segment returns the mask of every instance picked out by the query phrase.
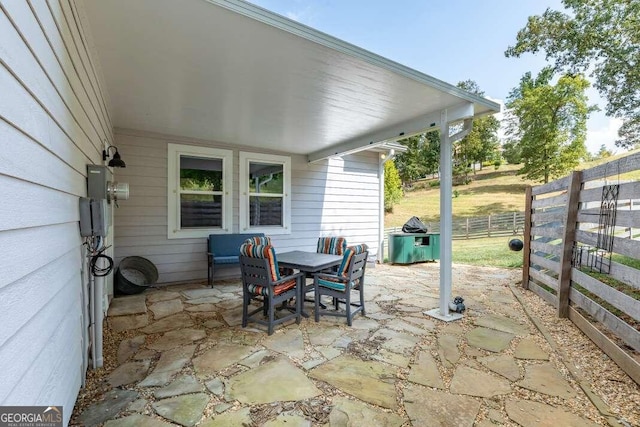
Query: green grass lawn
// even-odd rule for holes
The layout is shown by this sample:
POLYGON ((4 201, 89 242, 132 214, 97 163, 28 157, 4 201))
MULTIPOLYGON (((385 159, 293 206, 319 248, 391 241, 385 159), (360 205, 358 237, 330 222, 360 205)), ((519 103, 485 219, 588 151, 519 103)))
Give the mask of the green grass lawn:
MULTIPOLYGON (((523 264, 523 252, 514 252, 509 249, 508 242, 512 237, 494 237, 490 238, 463 240, 453 240, 453 263, 487 266, 513 268, 521 268, 523 264)), ((516 236, 518 239, 522 236, 516 236)))
MULTIPOLYGON (((454 218, 478 217, 505 212, 524 211, 525 189, 531 182, 523 180, 521 176, 517 176, 516 171, 521 167, 517 165, 505 165, 496 172, 493 168, 477 172, 472 183, 461 186, 455 186, 458 196, 453 198, 453 208, 454 218)), ((415 186, 421 188, 411 191, 406 191, 403 198, 394 208, 393 213, 385 214, 385 227, 402 226, 411 216, 417 216, 426 222, 431 221, 435 222, 439 221, 440 198, 440 187, 429 187, 426 180, 415 186)))

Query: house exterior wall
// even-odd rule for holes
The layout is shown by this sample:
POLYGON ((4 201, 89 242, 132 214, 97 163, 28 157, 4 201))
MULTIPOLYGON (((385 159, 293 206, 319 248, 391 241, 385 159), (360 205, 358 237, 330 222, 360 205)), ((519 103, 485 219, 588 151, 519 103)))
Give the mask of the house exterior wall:
POLYGON ((78 223, 78 198, 86 194, 86 165, 100 163, 103 144, 113 141, 112 129, 97 75, 87 47, 90 43, 82 26, 82 14, 73 1, 47 2, 0 1, 0 185, 4 194, 0 207, 0 353, 0 405, 63 405, 65 425, 69 419, 85 372, 87 341, 82 309, 86 306, 82 249, 78 223))
MULTIPOLYGON (((239 151, 257 152, 249 147, 240 147, 206 141, 172 137, 136 131, 117 129, 115 133, 116 144, 128 167, 116 170, 116 180, 130 183, 130 197, 115 210, 115 250, 116 264, 125 256, 142 256, 154 262, 160 273, 159 282, 165 283, 203 279, 207 277, 206 238, 167 239, 167 143, 199 145, 233 150, 233 232, 239 232, 239 151)), ((291 155, 292 195, 291 233, 271 235, 276 251, 303 250, 315 251, 317 238, 322 235, 343 235, 350 244, 365 243, 370 247, 371 254, 376 255, 378 246, 379 198, 378 154, 364 151, 341 159, 332 159, 309 165, 304 156, 291 155)), ((238 274, 238 269, 224 268, 216 271, 216 279, 238 274)), ((274 151, 267 154, 287 155, 274 151)))

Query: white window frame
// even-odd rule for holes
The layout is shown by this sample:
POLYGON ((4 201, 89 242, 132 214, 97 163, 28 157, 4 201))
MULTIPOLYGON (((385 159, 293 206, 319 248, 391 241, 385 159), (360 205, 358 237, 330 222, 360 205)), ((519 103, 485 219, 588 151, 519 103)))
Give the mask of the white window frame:
POLYGON ((168 239, 193 238, 206 237, 210 234, 227 234, 232 232, 233 203, 233 151, 215 148, 168 143, 168 180, 167 184, 168 194, 168 239), (194 228, 180 229, 180 156, 186 156, 222 160, 223 174, 222 203, 223 203, 222 224, 221 228, 194 228))
POLYGON ((283 156, 240 151, 239 156, 239 183, 240 187, 239 206, 239 224, 240 232, 262 232, 268 235, 281 234, 291 234, 291 158, 287 156, 283 156), (281 164, 283 167, 283 177, 284 181, 283 190, 283 222, 282 226, 250 226, 250 218, 249 199, 251 195, 257 195, 249 192, 250 187, 249 178, 250 162, 281 164))

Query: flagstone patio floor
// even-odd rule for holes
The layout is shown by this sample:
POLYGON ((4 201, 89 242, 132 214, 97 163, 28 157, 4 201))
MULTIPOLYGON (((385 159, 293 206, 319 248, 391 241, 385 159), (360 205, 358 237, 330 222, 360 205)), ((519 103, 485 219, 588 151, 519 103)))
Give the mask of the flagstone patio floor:
MULTIPOLYGON (((277 327, 272 337, 259 324, 241 328, 242 300, 239 280, 219 282, 211 289, 201 283, 151 288, 139 295, 115 298, 111 304, 105 330, 105 367, 88 373, 87 383, 78 398, 71 425, 104 425, 109 427, 182 425, 187 426, 493 426, 498 425, 545 426, 633 425, 639 421, 638 405, 611 408, 596 398, 596 404, 585 394, 584 383, 565 367, 567 362, 535 327, 521 302, 529 297, 517 285, 521 277, 520 270, 459 266, 454 267, 454 295, 463 295, 467 309, 462 320, 445 324, 422 313, 438 306, 439 271, 437 262, 405 266, 379 265, 366 271, 366 316, 357 315, 351 328, 346 325, 345 319, 325 316, 316 324, 311 303, 305 304, 312 317, 277 327)), ((635 383, 626 381, 628 399, 640 399, 640 391, 635 383)), ((594 356, 607 359, 584 338, 594 356)), ((618 368, 609 361, 606 368, 613 372, 618 368)))

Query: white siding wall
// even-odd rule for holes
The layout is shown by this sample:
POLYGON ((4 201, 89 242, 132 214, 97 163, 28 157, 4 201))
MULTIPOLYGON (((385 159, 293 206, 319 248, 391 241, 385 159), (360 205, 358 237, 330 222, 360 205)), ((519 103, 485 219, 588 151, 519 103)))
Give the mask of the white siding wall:
POLYGON ((86 333, 83 329, 83 259, 78 224, 78 198, 86 194, 86 164, 101 162, 102 145, 113 140, 110 121, 92 60, 87 50, 90 42, 81 24, 80 9, 70 0, 24 1, 1 0, 0 5, 0 188, 4 189, 0 209, 0 397, 0 405, 62 405, 68 422, 83 376, 83 354, 86 350, 86 333))
MULTIPOLYGON (((206 238, 167 240, 167 143, 210 146, 234 150, 233 231, 238 233, 239 151, 257 152, 252 148, 232 146, 205 141, 179 138, 127 130, 116 130, 116 143, 127 167, 116 171, 116 181, 128 182, 130 186, 130 200, 120 202, 120 208, 115 210, 115 248, 116 264, 125 256, 143 256, 155 263, 159 271, 161 283, 193 280, 206 278, 206 238)), ((277 251, 296 250, 315 250, 317 238, 322 235, 343 235, 350 244, 367 243, 373 256, 377 251, 379 208, 378 156, 374 153, 362 153, 309 165, 304 156, 292 156, 292 233, 288 235, 273 235, 272 239, 277 251)), ((238 275, 238 269, 221 269, 215 277, 238 275)), ((278 151, 270 154, 284 154, 278 151)))

